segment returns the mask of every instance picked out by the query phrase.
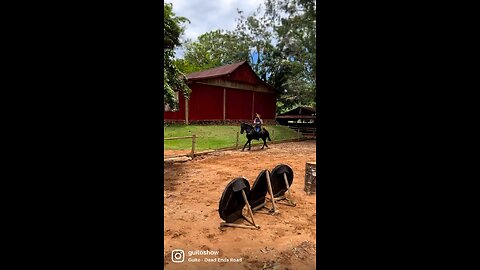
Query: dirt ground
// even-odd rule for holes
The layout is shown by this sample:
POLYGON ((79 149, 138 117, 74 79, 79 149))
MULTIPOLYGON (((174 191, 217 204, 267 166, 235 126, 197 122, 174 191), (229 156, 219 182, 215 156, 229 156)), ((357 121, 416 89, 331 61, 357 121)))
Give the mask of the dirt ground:
POLYGON ((181 155, 190 154, 191 152, 191 150, 164 150, 164 157, 168 157, 172 156, 181 155))
MULTIPOLYGON (((316 161, 316 141, 303 141, 270 145, 269 149, 260 150, 260 146, 252 147, 251 151, 228 151, 208 154, 183 163, 165 163, 164 178, 164 269, 285 269, 315 269, 316 239, 316 214, 315 195, 306 195, 304 188, 306 162, 316 161), (280 163, 287 164, 293 169, 294 175, 292 187, 293 197, 297 205, 293 207, 283 204, 277 204, 280 213, 274 216, 261 213, 254 213, 255 222, 262 227, 258 230, 228 227, 220 228, 221 219, 218 212, 219 201, 222 193, 227 184, 236 177, 243 176, 252 184, 262 169, 271 170, 280 163), (172 250, 184 250, 183 262, 172 262, 172 250), (219 251, 218 255, 195 254, 196 250, 205 251, 219 251)), ((181 251, 175 251, 175 258, 182 260, 181 251)), ((243 219, 235 223, 248 224, 243 219)))

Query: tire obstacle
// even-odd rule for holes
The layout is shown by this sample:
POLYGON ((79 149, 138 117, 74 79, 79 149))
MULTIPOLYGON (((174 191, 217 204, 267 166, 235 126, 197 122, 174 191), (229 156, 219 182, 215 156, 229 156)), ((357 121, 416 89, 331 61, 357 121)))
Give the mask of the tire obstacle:
POLYGON ((278 164, 271 172, 266 169, 261 171, 254 182, 251 188, 248 180, 244 177, 237 177, 228 183, 222 194, 219 204, 219 212, 221 219, 225 221, 220 223, 220 227, 233 227, 255 229, 260 229, 260 226, 255 223, 253 213, 262 213, 276 215, 279 211, 275 203, 282 201, 287 201, 287 205, 292 206, 296 206, 292 196, 291 187, 294 176, 293 171, 288 165, 282 164, 278 164), (249 224, 248 225, 233 223, 242 218, 246 220, 249 224), (243 215, 243 210, 246 206, 250 220, 243 215), (271 208, 267 207, 268 201, 271 205, 271 208))

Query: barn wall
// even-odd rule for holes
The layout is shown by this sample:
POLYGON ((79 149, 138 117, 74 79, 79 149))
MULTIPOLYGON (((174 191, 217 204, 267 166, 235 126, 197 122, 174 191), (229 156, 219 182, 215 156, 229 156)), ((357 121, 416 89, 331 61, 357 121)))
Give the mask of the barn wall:
POLYGON ((219 87, 212 86, 199 84, 194 84, 190 86, 192 90, 191 95, 189 102, 189 120, 195 121, 196 120, 223 120, 223 88, 219 87))
MULTIPOLYGON (((253 113, 256 112, 260 114, 264 120, 271 120, 275 119, 276 104, 276 93, 269 87, 262 83, 248 65, 242 65, 229 75, 222 77, 206 79, 195 82, 190 82, 189 85, 192 90, 188 103, 189 121, 220 121, 224 119, 224 90, 225 88, 225 120, 247 120, 253 118, 253 113)), ((179 100, 179 111, 175 112, 164 112, 164 119, 167 121, 185 121, 185 98, 180 93, 179 100)))
POLYGON ((254 109, 255 113, 259 113, 260 114, 262 119, 275 119, 276 103, 276 99, 275 94, 265 93, 261 93, 257 92, 255 93, 254 104, 254 109))
POLYGON ((253 92, 249 91, 240 90, 232 89, 226 89, 226 119, 231 120, 248 120, 252 118, 252 98, 253 92))
MULTIPOLYGON (((212 86, 195 84, 190 86, 192 90, 189 102, 189 120, 223 120, 223 88, 212 86)), ((249 91, 226 88, 226 120, 246 120, 252 118, 252 108, 253 92, 249 91)), ((276 101, 275 94, 255 92, 254 105, 254 112, 259 113, 263 119, 275 119, 276 101)), ((164 112, 164 120, 169 121, 185 121, 185 98, 181 93, 179 96, 179 111, 173 112, 164 112)))
POLYGON ((183 94, 180 93, 179 96, 179 110, 175 112, 168 111, 164 111, 164 120, 169 121, 181 121, 185 120, 185 99, 183 95, 183 94))
POLYGON ((253 71, 247 65, 243 65, 239 67, 235 70, 235 71, 231 73, 229 79, 236 81, 248 83, 253 84, 258 84, 259 80, 253 71))

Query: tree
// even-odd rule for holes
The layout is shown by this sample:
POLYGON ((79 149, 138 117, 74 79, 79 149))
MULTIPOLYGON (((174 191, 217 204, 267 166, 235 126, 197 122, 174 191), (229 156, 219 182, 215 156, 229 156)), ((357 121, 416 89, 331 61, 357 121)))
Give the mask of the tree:
POLYGON ((266 0, 267 13, 271 20, 279 23, 275 30, 279 39, 278 48, 287 56, 295 58, 296 61, 300 62, 304 65, 305 73, 313 81, 316 77, 316 10, 315 1, 311 0, 266 0))
POLYGON ((178 108, 178 101, 175 96, 175 91, 181 91, 187 98, 191 90, 186 83, 186 77, 177 67, 174 62, 174 48, 180 45, 179 37, 180 37, 184 30, 182 23, 189 22, 187 18, 183 17, 179 17, 175 15, 172 10, 172 4, 168 3, 164 3, 164 96, 165 104, 169 105, 172 108, 178 108))
POLYGON ((212 68, 240 61, 246 60, 259 77, 281 92, 278 99, 278 113, 300 105, 315 107, 316 90, 316 10, 315 1, 309 0, 265 0, 265 9, 260 5, 257 10, 247 16, 241 10, 237 10, 239 16, 236 20, 237 24, 234 31, 217 30, 203 34, 195 42, 189 41, 184 44, 185 54, 183 59, 179 59, 175 62, 183 72, 188 73, 212 68))
POLYGON ((281 92, 278 99, 278 112, 282 112, 299 105, 315 106, 316 70, 316 19, 315 2, 310 0, 266 0, 264 12, 260 6, 256 11, 245 17, 242 11, 238 11, 240 16, 237 20, 236 32, 247 42, 252 55, 259 56, 251 60, 252 67, 259 76, 281 92))
POLYGON ((262 14, 261 4, 253 13, 246 17, 243 15, 243 11, 237 10, 240 17, 236 19, 237 23, 235 33, 241 38, 248 48, 249 53, 249 57, 248 61, 252 68, 262 80, 267 81, 272 74, 272 70, 275 66, 275 60, 276 50, 272 42, 273 34, 273 26, 269 21, 265 14, 262 14))
POLYGON ((185 49, 184 58, 182 59, 177 59, 176 62, 182 72, 189 73, 212 68, 237 62, 248 60, 248 48, 245 43, 236 35, 230 32, 222 30, 216 30, 205 33, 199 36, 196 42, 189 40, 183 45, 185 49))
POLYGON ((237 20, 237 25, 235 31, 217 30, 208 32, 198 37, 196 41, 188 41, 184 44, 185 52, 183 59, 177 59, 176 63, 184 73, 188 73, 212 68, 241 61, 247 61, 252 67, 259 77, 266 81, 269 76, 269 67, 276 64, 269 64, 266 62, 273 58, 272 52, 275 49, 271 42, 272 32, 272 27, 268 25, 267 18, 255 18, 260 11, 260 7, 252 16, 244 17, 242 11, 238 10, 240 16, 237 20))

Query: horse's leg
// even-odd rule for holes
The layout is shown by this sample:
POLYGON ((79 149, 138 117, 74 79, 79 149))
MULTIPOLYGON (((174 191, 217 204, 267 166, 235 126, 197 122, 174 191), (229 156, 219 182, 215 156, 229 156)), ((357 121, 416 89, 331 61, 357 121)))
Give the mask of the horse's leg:
POLYGON ((264 141, 266 147, 269 148, 266 142, 267 140, 267 138, 265 138, 264 141))
POLYGON ((249 143, 249 147, 248 150, 251 150, 251 140, 249 140, 248 143, 249 143))
POLYGON ((263 144, 261 149, 265 149, 264 148, 266 144, 265 138, 262 138, 262 139, 264 142, 264 144, 263 144))
POLYGON ((242 150, 243 152, 246 146, 250 141, 247 141, 244 146, 242 150))

